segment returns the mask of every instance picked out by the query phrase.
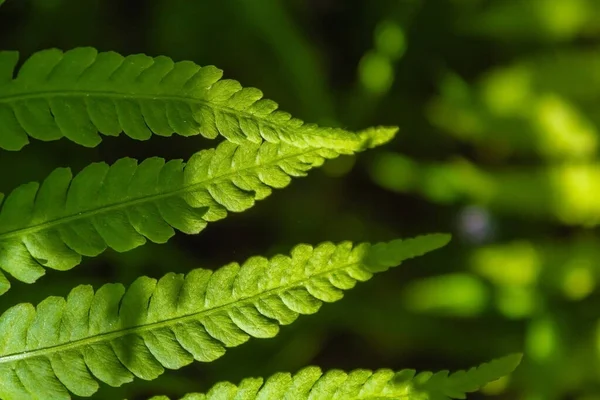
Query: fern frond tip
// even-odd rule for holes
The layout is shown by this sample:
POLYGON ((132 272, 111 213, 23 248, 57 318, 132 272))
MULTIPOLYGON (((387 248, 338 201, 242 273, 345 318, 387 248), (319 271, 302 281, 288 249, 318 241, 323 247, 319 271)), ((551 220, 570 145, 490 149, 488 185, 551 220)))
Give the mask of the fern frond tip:
POLYGON ((510 374, 510 373, 514 372, 521 363, 523 358, 523 353, 514 353, 497 359, 490 362, 490 363, 494 363, 500 367, 499 369, 504 370, 506 375, 510 374))
POLYGON ((362 146, 362 150, 371 149, 383 145, 387 143, 393 139, 399 131, 399 127, 377 126, 379 127, 371 127, 358 132, 362 146))
POLYGON ((404 260, 416 257, 445 246, 452 239, 450 234, 435 233, 433 234, 428 234, 408 239, 398 239, 388 242, 379 243, 374 245, 370 248, 366 259, 366 263, 372 272, 377 272, 384 271, 391 267, 398 266, 404 260))

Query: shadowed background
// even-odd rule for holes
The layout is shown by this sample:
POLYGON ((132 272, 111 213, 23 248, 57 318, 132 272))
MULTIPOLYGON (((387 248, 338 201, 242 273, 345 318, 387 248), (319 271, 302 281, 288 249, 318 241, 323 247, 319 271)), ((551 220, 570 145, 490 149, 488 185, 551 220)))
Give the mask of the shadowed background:
MULTIPOLYGON (((488 385, 483 392, 495 399, 552 400, 600 400, 600 296, 596 287, 600 274, 600 241, 594 228, 600 221, 600 166, 597 162, 600 120, 600 3, 595 0, 353 0, 233 0, 211 1, 165 0, 8 0, 0 10, 0 49, 21 51, 22 59, 43 48, 88 46, 128 54, 141 53, 216 65, 245 86, 255 86, 295 116, 310 122, 356 130, 373 125, 399 125, 402 132, 384 148, 330 162, 241 214, 213 223, 197 236, 176 235, 167 245, 149 244, 122 255, 110 250, 66 274, 50 270, 34 287, 13 281, 14 289, 0 299, 0 311, 19 301, 39 302, 48 295, 63 295, 80 283, 131 282, 141 274, 157 278, 169 271, 184 272, 196 267, 213 268, 257 254, 287 253, 295 243, 318 243, 325 240, 379 241, 437 231, 453 233, 454 239, 448 247, 412 261, 348 292, 344 300, 283 328, 274 340, 253 340, 209 364, 196 363, 151 382, 136 381, 121 388, 102 387, 96 397, 140 399, 153 394, 181 395, 190 391, 203 391, 218 381, 297 370, 311 363, 325 368, 409 368, 432 370, 465 368, 514 351, 525 351, 525 361, 513 376, 488 385)), ((85 149, 65 140, 47 143, 35 141, 19 153, 0 153, 0 192, 6 193, 22 183, 42 180, 55 167, 69 166, 76 172, 92 161, 112 162, 123 156, 183 158, 217 143, 197 137, 154 137, 147 143, 107 136, 96 149, 85 149)))

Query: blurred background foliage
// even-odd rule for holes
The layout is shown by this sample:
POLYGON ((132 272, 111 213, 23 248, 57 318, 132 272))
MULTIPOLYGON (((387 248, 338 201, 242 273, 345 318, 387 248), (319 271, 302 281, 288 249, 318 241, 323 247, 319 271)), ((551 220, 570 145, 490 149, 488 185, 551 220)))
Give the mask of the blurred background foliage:
MULTIPOLYGON (((212 268, 253 255, 286 252, 298 242, 315 243, 325 240, 378 241, 436 231, 454 233, 454 240, 448 247, 396 269, 349 292, 344 300, 284 328, 276 339, 251 341, 211 364, 195 364, 149 383, 138 381, 118 389, 103 387, 97 397, 140 399, 155 393, 175 395, 204 389, 220 379, 233 381, 316 364, 326 368, 410 368, 434 370, 464 368, 513 351, 525 351, 525 362, 514 375, 485 387, 484 393, 494 399, 553 400, 600 400, 600 242, 595 227, 600 221, 600 2, 596 0, 146 0, 9 0, 0 10, 0 49, 19 50, 23 57, 47 47, 69 48, 88 45, 125 54, 144 53, 216 65, 246 86, 255 86, 294 115, 311 122, 354 129, 381 124, 400 125, 402 134, 385 148, 332 162, 247 211, 211 225, 197 237, 178 235, 167 245, 147 245, 123 255, 109 251, 69 273, 50 272, 35 287, 19 284, 0 300, 2 310, 18 301, 37 302, 49 295, 64 295, 76 284, 116 281, 128 284, 139 275, 161 276, 168 271, 184 272, 196 267, 212 268)), ((67 165, 78 171, 91 161, 113 161, 123 156, 181 158, 215 144, 199 138, 154 138, 146 143, 109 137, 96 149, 83 149, 67 141, 30 144, 22 152, 0 154, 0 191, 5 193, 21 183, 41 180, 54 168, 67 165)))

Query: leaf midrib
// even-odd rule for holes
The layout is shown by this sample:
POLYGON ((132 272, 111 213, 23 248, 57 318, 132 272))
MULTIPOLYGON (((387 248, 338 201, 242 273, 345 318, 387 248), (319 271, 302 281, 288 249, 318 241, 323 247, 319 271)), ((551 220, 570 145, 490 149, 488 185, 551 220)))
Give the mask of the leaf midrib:
MULTIPOLYGON (((139 325, 119 330, 102 333, 97 335, 80 339, 74 341, 22 352, 9 354, 0 357, 0 364, 14 362, 35 357, 46 356, 56 353, 93 345, 100 342, 111 341, 130 334, 140 334, 144 332, 162 328, 192 320, 198 320, 226 310, 230 308, 241 307, 247 304, 253 304, 261 298, 280 294, 291 290, 298 287, 303 287, 309 281, 322 275, 328 274, 334 271, 349 268, 356 265, 365 265, 363 260, 329 268, 318 273, 299 279, 284 286, 274 288, 249 296, 222 304, 218 306, 200 311, 175 317, 162 321, 139 325)), ((278 326, 283 326, 278 321, 277 321, 278 326)), ((262 314, 263 317, 268 318, 262 314)))
POLYGON ((64 217, 58 218, 25 228, 17 229, 0 234, 0 243, 14 237, 18 237, 50 229, 56 226, 69 223, 78 220, 87 219, 100 214, 107 213, 124 209, 140 204, 154 202, 165 198, 172 197, 197 190, 220 180, 225 180, 229 177, 248 170, 261 168, 278 163, 287 159, 297 157, 321 150, 316 148, 305 149, 296 153, 282 157, 276 158, 267 163, 235 169, 232 165, 232 171, 215 177, 214 176, 201 182, 185 186, 177 190, 149 195, 135 198, 131 200, 114 203, 91 210, 80 212, 64 217))

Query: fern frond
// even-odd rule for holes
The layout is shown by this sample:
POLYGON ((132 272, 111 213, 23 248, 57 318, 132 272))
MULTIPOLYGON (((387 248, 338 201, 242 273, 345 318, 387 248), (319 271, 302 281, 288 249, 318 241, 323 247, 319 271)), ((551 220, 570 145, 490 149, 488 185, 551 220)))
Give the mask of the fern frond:
POLYGON ((466 393, 475 392, 487 384, 509 374, 516 369, 522 359, 522 354, 513 354, 508 356, 485 363, 465 371, 464 370, 448 375, 448 371, 442 371, 434 374, 430 373, 421 373, 414 378, 415 386, 417 389, 429 394, 429 400, 466 399, 466 393))
MULTIPOLYGON (((67 271, 80 263, 82 255, 95 257, 109 247, 121 252, 127 251, 144 244, 147 238, 156 243, 164 243, 175 233, 173 228, 188 234, 197 234, 210 222, 225 218, 228 211, 240 212, 252 207, 255 203, 271 194, 272 188, 282 188, 288 185, 292 178, 306 175, 307 171, 321 165, 325 160, 337 157, 338 153, 332 150, 311 148, 300 148, 282 143, 267 143, 238 145, 225 141, 214 149, 199 151, 186 164, 179 160, 166 161, 156 157, 145 160, 139 164, 132 158, 120 159, 111 166, 104 163, 92 163, 73 178, 69 168, 60 168, 51 173, 42 184, 31 183, 20 186, 7 196, 3 203, 0 196, 0 268, 23 282, 32 283, 45 273, 44 267, 67 271)), ((359 133, 366 147, 372 142, 391 135, 396 129, 382 128, 359 133)), ((5 276, 0 271, 0 294, 6 292, 10 286, 5 276)))
POLYGON ((115 136, 124 131, 131 139, 146 140, 153 134, 169 136, 175 133, 186 136, 201 134, 208 139, 221 135, 235 143, 247 140, 257 143, 263 139, 275 143, 283 142, 301 147, 326 147, 342 152, 353 152, 360 146, 360 139, 354 134, 342 129, 319 127, 313 124, 307 124, 285 112, 279 111, 276 103, 263 98, 262 92, 254 88, 243 88, 236 80, 221 80, 222 71, 213 66, 201 67, 189 61, 174 62, 168 57, 160 56, 155 58, 140 54, 124 57, 114 52, 98 52, 94 48, 85 47, 63 52, 56 49, 45 50, 34 54, 23 65, 13 80, 18 57, 18 52, 0 52, 0 149, 19 150, 29 142, 28 137, 46 141, 55 140, 65 137, 83 146, 94 147, 102 141, 99 134, 115 136))
MULTIPOLYGON (((437 373, 423 372, 416 375, 414 370, 404 370, 397 372, 387 369, 382 369, 375 371, 360 369, 347 373, 340 370, 331 370, 323 373, 320 368, 312 366, 303 369, 293 376, 288 373, 276 373, 265 381, 261 378, 246 378, 237 386, 229 382, 221 382, 215 385, 206 393, 189 393, 180 400, 232 400, 239 399, 250 400, 267 399, 306 400, 383 400, 387 399, 400 400, 438 400, 465 399, 466 392, 474 392, 486 384, 509 374, 515 370, 519 364, 522 356, 517 353, 481 365, 466 371, 459 371, 449 376, 447 371, 437 373)), ((154 396, 149 400, 171 400, 166 396, 154 396)))
POLYGON ((222 356, 226 348, 242 344, 251 337, 268 338, 277 335, 280 325, 290 324, 301 314, 316 313, 323 302, 337 301, 358 281, 366 281, 376 272, 399 264, 404 260, 444 246, 450 240, 448 235, 435 234, 370 246, 366 243, 354 246, 349 241, 337 245, 327 242, 314 248, 308 245, 299 245, 292 250, 290 257, 281 255, 268 259, 261 257, 250 258, 241 266, 236 263, 229 264, 216 271, 196 269, 186 275, 169 273, 158 281, 147 277, 138 278, 127 290, 120 284, 105 284, 95 293, 89 285, 76 287, 67 298, 49 297, 35 308, 30 304, 20 304, 9 309, 0 318, 0 398, 5 400, 43 398, 60 400, 69 398, 69 391, 81 396, 89 396, 98 389, 97 379, 115 387, 130 381, 135 377, 150 380, 163 373, 164 368, 177 369, 195 360, 208 362, 222 356))

